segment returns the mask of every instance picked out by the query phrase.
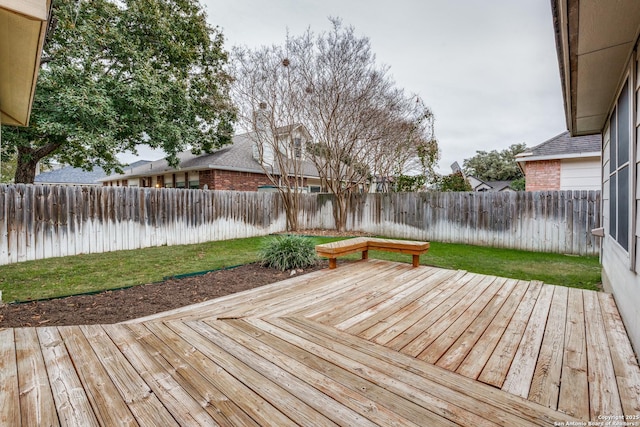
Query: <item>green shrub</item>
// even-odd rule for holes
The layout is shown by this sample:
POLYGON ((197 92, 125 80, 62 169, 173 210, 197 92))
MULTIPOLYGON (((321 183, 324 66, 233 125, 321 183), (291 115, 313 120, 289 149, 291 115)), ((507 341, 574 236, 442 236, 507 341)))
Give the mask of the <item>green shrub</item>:
POLYGON ((260 250, 260 256, 263 266, 275 268, 283 271, 298 268, 304 268, 315 264, 317 257, 314 243, 311 239, 300 236, 290 235, 288 236, 279 236, 268 240, 260 250))

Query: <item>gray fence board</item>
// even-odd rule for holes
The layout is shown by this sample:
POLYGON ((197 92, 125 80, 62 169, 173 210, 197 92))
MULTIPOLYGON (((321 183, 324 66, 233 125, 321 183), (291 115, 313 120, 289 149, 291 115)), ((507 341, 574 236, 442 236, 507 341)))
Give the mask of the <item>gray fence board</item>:
MULTIPOLYGON (((463 193, 402 193, 353 195, 348 204, 347 230, 368 232, 395 237, 550 252, 588 255, 598 255, 600 246, 599 239, 591 235, 590 230, 600 226, 600 193, 595 191, 549 191, 543 192, 463 193)), ((306 228, 334 228, 333 218, 327 218, 331 211, 325 207, 332 203, 332 197, 327 195, 320 196, 306 194, 303 198, 304 224, 306 228), (321 215, 318 205, 321 196, 325 206, 321 215)))
MULTIPOLYGON (((208 241, 264 235, 285 230, 286 222, 283 205, 277 193, 266 193, 115 187, 87 187, 0 185, 0 265, 30 260, 84 253, 94 253, 154 246, 198 243, 208 241)), ((600 193, 592 191, 564 191, 560 192, 355 194, 348 201, 347 230, 368 232, 393 237, 574 254, 599 254, 600 242, 589 230, 600 226, 600 193)), ((303 194, 298 216, 301 228, 335 229, 332 212, 333 196, 325 194, 303 194)))

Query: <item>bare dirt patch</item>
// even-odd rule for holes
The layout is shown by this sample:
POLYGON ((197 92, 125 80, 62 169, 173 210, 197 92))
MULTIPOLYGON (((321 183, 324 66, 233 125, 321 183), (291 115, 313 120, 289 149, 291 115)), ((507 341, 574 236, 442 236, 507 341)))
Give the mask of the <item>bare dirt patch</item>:
MULTIPOLYGON (((255 263, 229 269, 212 272, 202 275, 137 286, 119 290, 107 291, 90 295, 80 295, 43 301, 38 301, 0 306, 0 327, 29 327, 42 326, 116 323, 169 310, 280 281, 291 277, 291 271, 281 271, 264 267, 255 263)), ((305 274, 328 266, 327 261, 320 261, 316 266, 302 270, 297 270, 295 274, 305 274)))

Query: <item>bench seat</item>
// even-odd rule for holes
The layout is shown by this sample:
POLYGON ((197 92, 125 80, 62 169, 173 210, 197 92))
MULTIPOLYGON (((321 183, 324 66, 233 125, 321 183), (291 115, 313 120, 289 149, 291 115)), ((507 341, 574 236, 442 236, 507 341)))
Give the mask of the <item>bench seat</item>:
POLYGON ((376 250, 408 254, 412 255, 413 258, 412 263, 415 268, 419 265, 419 256, 427 252, 430 246, 429 242, 402 240, 361 237, 323 244, 316 245, 316 252, 319 256, 329 258, 329 269, 337 268, 337 257, 338 257, 358 252, 362 252, 362 259, 368 259, 368 250, 376 250))

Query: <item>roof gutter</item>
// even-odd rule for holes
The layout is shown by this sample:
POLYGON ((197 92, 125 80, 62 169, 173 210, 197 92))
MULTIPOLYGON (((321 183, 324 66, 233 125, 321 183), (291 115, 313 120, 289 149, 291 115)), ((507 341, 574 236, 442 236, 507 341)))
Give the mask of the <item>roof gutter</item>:
MULTIPOLYGON (((197 166, 175 170, 153 170, 151 169, 142 173, 134 173, 115 176, 111 176, 99 179, 98 182, 106 182, 125 179, 132 179, 144 177, 148 177, 173 174, 183 172, 198 171, 206 168, 236 172, 240 172, 260 174, 264 174, 264 171, 245 168, 239 168, 209 164, 205 166, 197 166)), ((320 176, 303 175, 302 178, 315 179, 320 179, 320 176)), ((281 174, 274 173, 274 175, 279 175, 281 174)))
POLYGON ((577 44, 577 34, 579 14, 579 0, 551 0, 551 4, 557 56, 563 94, 563 98, 566 124, 571 135, 575 135, 576 127, 575 117, 576 105, 575 94, 577 89, 575 75, 577 68, 577 56, 575 52, 572 52, 571 46, 577 44))
POLYGON ((519 157, 516 157, 516 162, 520 163, 521 162, 534 161, 553 160, 589 158, 595 157, 599 158, 602 154, 598 151, 596 152, 588 152, 574 153, 554 155, 547 155, 535 156, 531 155, 519 157))

